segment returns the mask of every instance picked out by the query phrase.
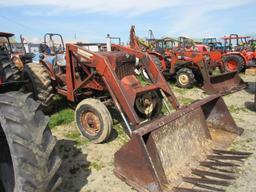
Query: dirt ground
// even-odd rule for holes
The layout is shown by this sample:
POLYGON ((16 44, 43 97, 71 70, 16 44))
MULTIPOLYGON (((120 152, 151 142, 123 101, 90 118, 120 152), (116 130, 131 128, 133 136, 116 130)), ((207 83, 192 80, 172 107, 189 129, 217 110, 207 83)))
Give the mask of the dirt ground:
MULTIPOLYGON (((131 192, 135 191, 119 179, 113 174, 114 164, 113 155, 122 145, 128 141, 128 138, 122 129, 122 127, 118 122, 119 117, 117 116, 114 121, 114 130, 111 137, 107 143, 101 144, 92 144, 81 137, 75 126, 74 122, 64 126, 59 126, 53 129, 54 134, 58 140, 58 150, 64 161, 61 169, 61 173, 63 178, 63 185, 59 188, 58 192, 104 192, 108 191, 115 192, 131 192)), ((256 155, 255 151, 256 145, 256 113, 252 110, 251 104, 254 98, 255 83, 256 77, 241 75, 244 80, 249 83, 249 87, 245 90, 229 95, 225 96, 224 99, 230 111, 238 126, 244 128, 244 132, 242 136, 237 138, 231 148, 244 151, 255 152, 244 163, 242 167, 238 169, 239 177, 231 186, 227 187, 228 192, 256 192, 256 155)), ((195 100, 207 97, 200 89, 196 88, 186 90, 177 88, 173 85, 170 85, 181 103, 188 104, 195 100)))

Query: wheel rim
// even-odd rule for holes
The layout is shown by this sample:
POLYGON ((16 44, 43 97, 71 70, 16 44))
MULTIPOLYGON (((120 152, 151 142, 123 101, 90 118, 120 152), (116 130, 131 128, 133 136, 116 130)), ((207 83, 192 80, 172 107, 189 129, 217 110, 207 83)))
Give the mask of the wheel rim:
POLYGON ((85 111, 87 112, 83 112, 83 114, 81 116, 80 121, 84 130, 86 131, 86 133, 92 136, 94 136, 98 134, 100 132, 101 126, 100 120, 98 116, 92 112, 85 111))
POLYGON ((146 93, 136 98, 135 103, 136 107, 140 113, 147 115, 145 116, 150 116, 150 113, 151 115, 156 105, 156 100, 154 96, 155 95, 150 93, 146 93))
POLYGON ((188 84, 189 82, 189 77, 185 74, 180 74, 178 78, 179 81, 182 86, 183 84, 183 86, 188 84))
POLYGON ((228 70, 232 71, 236 71, 238 67, 237 62, 233 60, 231 60, 227 62, 227 66, 228 70))

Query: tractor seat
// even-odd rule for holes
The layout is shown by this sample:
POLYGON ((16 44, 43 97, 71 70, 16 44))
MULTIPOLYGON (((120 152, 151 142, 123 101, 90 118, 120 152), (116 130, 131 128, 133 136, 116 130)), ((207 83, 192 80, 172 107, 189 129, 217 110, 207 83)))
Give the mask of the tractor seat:
POLYGON ((29 60, 34 58, 35 56, 35 54, 33 53, 25 53, 22 57, 25 59, 29 60))

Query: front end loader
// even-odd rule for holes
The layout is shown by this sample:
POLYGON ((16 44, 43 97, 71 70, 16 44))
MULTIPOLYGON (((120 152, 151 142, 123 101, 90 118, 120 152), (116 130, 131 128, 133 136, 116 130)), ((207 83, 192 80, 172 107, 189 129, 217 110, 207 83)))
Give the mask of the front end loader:
MULTIPOLYGON (((221 53, 217 52, 209 52, 206 50, 203 52, 191 50, 186 48, 193 45, 193 41, 191 39, 188 47, 185 40, 188 39, 184 37, 180 43, 178 47, 169 47, 162 45, 168 45, 166 38, 161 41, 155 41, 155 44, 160 43, 162 46, 160 50, 158 45, 155 46, 159 49, 145 49, 151 56, 155 58, 157 64, 161 72, 167 77, 176 77, 176 85, 182 88, 191 88, 196 81, 198 85, 201 85, 201 88, 208 94, 229 94, 243 89, 247 86, 240 77, 237 71, 229 72, 222 72, 225 70, 220 70, 222 73, 218 75, 212 75, 213 68, 220 66, 218 63, 222 62, 222 57, 221 53)), ((142 51, 141 46, 139 39, 135 34, 135 26, 132 26, 130 32, 130 47, 136 50, 142 51)))
POLYGON ((190 64, 185 67, 191 68, 193 72, 197 75, 197 82, 200 82, 202 85, 202 89, 208 94, 219 94, 217 93, 224 95, 239 91, 247 87, 247 83, 244 82, 240 77, 238 72, 237 71, 229 72, 224 72, 216 75, 209 72, 209 65, 208 63, 212 61, 207 61, 207 59, 211 59, 211 57, 206 57, 206 54, 199 53, 187 51, 178 51, 174 52, 166 51, 166 55, 170 56, 172 59, 171 65, 173 66, 177 65, 178 58, 189 58, 190 60, 190 64))
MULTIPOLYGON (((32 72, 39 71, 44 74, 45 79, 48 73, 47 83, 39 84, 43 82, 35 73, 30 75, 28 70, 26 77, 32 77, 31 82, 39 86, 34 86, 41 95, 54 91, 66 97, 68 101, 77 104, 75 115, 77 127, 84 136, 95 143, 101 143, 107 140, 111 133, 112 125, 111 114, 106 106, 113 105, 120 114, 129 132, 130 141, 115 153, 115 174, 138 191, 143 192, 162 192, 174 190, 193 190, 192 187, 210 184, 218 185, 217 179, 206 179, 202 177, 193 177, 190 172, 193 168, 206 174, 222 175, 216 171, 205 170, 206 165, 211 168, 222 166, 231 167, 236 165, 232 161, 248 157, 250 153, 232 152, 225 150, 232 142, 235 137, 242 134, 243 130, 237 127, 220 95, 213 95, 203 100, 194 103, 188 106, 181 107, 172 91, 152 58, 149 54, 119 45, 111 45, 93 44, 94 48, 98 47, 100 51, 90 51, 90 44, 85 45, 66 44, 66 60, 58 60, 57 55, 54 65, 41 61, 32 72), (146 81, 142 81, 134 71, 141 67, 150 78, 146 81), (182 186, 185 182, 193 184, 190 186, 182 186), (112 50, 105 51, 106 46, 112 50), (232 162, 224 162, 227 160, 232 162), (49 85, 55 88, 50 88, 49 85)), ((230 183, 224 178, 219 182, 226 185, 230 183)), ((27 65, 33 69, 32 65, 27 65)))
MULTIPOLYGON (((196 192, 207 191, 207 189, 215 189, 215 191, 224 191, 223 186, 228 186, 235 177, 231 169, 239 165, 235 162, 249 157, 250 153, 242 152, 227 151, 226 149, 233 141, 237 136, 242 134, 243 129, 238 128, 229 112, 225 103, 220 95, 213 95, 205 99, 196 102, 188 106, 181 107, 171 90, 168 90, 170 97, 169 102, 176 111, 145 123, 140 123, 132 132, 130 141, 121 148, 115 155, 115 174, 138 191, 143 192, 163 192, 167 191, 196 192)), ((115 45, 114 47, 121 50, 129 50, 130 48, 115 45)), ((152 82, 155 82, 151 74, 150 68, 147 72, 152 82)), ((162 77, 158 68, 154 67, 158 75, 158 79, 162 77)), ((164 94, 162 98, 168 98, 164 94)), ((169 103, 167 99, 164 103, 169 103)))

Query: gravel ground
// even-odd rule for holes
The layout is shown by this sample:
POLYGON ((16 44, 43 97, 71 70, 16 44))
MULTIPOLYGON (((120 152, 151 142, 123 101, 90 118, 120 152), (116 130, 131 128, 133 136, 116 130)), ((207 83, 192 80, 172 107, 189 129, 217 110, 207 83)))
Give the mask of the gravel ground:
MULTIPOLYGON (((118 121, 120 118, 117 114, 114 123, 114 130, 111 137, 107 143, 97 145, 90 143, 81 137, 75 126, 74 121, 70 124, 57 127, 53 129, 53 134, 58 138, 58 151, 64 160, 61 171, 63 178, 63 185, 59 188, 58 192, 104 192, 108 191, 115 192, 133 192, 134 190, 113 175, 114 164, 113 161, 114 154, 122 145, 128 141, 128 138, 118 121)), ((255 89, 255 76, 249 76, 241 75, 244 80, 249 83, 248 89, 229 95, 223 97, 230 111, 238 126, 244 128, 245 130, 242 136, 237 138, 231 147, 234 149, 245 151, 255 152, 256 144, 256 117, 255 119, 256 112, 250 109, 253 108, 251 104, 254 97, 253 92, 255 89)), ((232 185, 227 188, 228 192, 256 192, 256 152, 244 162, 243 166, 238 169, 239 177, 232 185)), ((177 88, 173 85, 170 85, 181 103, 188 104, 197 99, 202 99, 208 97, 200 89, 196 88, 185 90, 177 88)))

